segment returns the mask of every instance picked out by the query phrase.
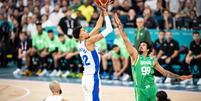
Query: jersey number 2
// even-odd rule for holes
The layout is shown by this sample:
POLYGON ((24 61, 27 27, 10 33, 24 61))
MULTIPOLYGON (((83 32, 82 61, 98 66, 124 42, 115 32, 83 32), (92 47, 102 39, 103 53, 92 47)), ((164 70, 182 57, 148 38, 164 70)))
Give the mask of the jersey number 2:
POLYGON ((87 63, 88 59, 87 55, 83 55, 82 58, 83 65, 86 66, 90 65, 90 63, 87 63))
POLYGON ((150 67, 143 67, 141 68, 142 74, 142 75, 146 75, 150 73, 151 69, 150 67))

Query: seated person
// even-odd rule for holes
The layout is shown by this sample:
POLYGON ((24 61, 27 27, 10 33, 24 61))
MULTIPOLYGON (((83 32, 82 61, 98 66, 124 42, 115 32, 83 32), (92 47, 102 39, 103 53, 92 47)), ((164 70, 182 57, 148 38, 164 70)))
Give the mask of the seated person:
POLYGON ((19 34, 19 38, 20 40, 18 44, 18 52, 17 67, 18 67, 13 73, 14 75, 18 74, 22 74, 23 73, 21 68, 22 66, 22 62, 23 58, 26 59, 26 64, 29 70, 31 70, 30 65, 30 61, 31 63, 30 59, 31 45, 31 40, 27 38, 26 33, 27 32, 20 32, 19 34))
MULTIPOLYGON (((45 48, 40 54, 41 61, 42 65, 43 66, 42 71, 39 75, 40 76, 49 76, 49 74, 47 70, 48 68, 47 69, 48 65, 48 58, 52 58, 52 60, 54 56, 55 57, 58 51, 58 46, 60 43, 60 41, 57 35, 54 35, 53 31, 51 30, 48 31, 48 35, 49 37, 45 40, 47 41, 43 44, 45 44, 45 48)), ((55 65, 55 61, 53 61, 54 63, 55 65)))
MULTIPOLYGON (((83 70, 84 70, 82 63, 82 61, 80 57, 77 45, 78 45, 79 40, 72 38, 71 40, 73 51, 72 51, 66 55, 65 59, 67 60, 72 58, 73 57, 77 57, 75 58, 79 61, 78 65, 78 69, 77 74, 73 77, 82 78, 83 74, 83 70)), ((66 76, 70 74, 68 74, 70 72, 67 72, 67 74, 66 73, 61 76, 66 77, 66 76)))
POLYGON ((130 9, 128 13, 128 16, 125 23, 124 22, 125 28, 136 28, 137 26, 136 27, 136 22, 137 16, 134 10, 135 9, 130 9))
POLYGON ((106 53, 107 49, 107 43, 105 38, 102 39, 95 43, 96 47, 97 46, 99 50, 99 52, 102 58, 102 54, 103 55, 106 53))
POLYGON ((96 24, 98 20, 99 14, 99 13, 95 11, 92 16, 90 21, 89 24, 90 27, 95 27, 96 24))
POLYGON ((164 20, 159 20, 159 26, 158 24, 159 28, 160 29, 172 29, 173 27, 173 19, 171 15, 170 11, 169 11, 165 9, 163 12, 163 16, 164 20))
POLYGON ((72 72, 70 72, 70 69, 72 69, 72 67, 74 66, 74 62, 73 63, 74 59, 73 59, 74 57, 70 58, 70 59, 66 60, 66 62, 67 64, 65 64, 65 67, 64 70, 66 70, 66 72, 64 73, 65 75, 62 75, 61 67, 62 65, 61 65, 61 60, 65 60, 65 58, 67 54, 70 53, 70 51, 72 51, 72 48, 71 48, 71 39, 69 38, 65 38, 64 35, 60 34, 58 36, 59 36, 60 43, 58 49, 59 49, 59 51, 58 54, 54 57, 54 61, 55 61, 55 68, 52 73, 51 73, 50 76, 59 76, 62 75, 62 77, 66 77, 69 76, 71 74, 71 76, 74 76, 72 75, 72 72))
MULTIPOLYGON (((30 53, 31 57, 34 57, 35 56, 39 58, 40 61, 40 53, 45 49, 45 45, 44 44, 46 41, 48 37, 48 35, 46 31, 43 31, 43 29, 41 23, 38 23, 36 24, 38 32, 37 33, 33 35, 32 40, 32 44, 31 55, 30 53)), ((31 71, 28 67, 27 69, 24 73, 23 71, 23 75, 32 75, 31 71)), ((39 69, 36 74, 37 75, 38 75, 42 72, 40 68, 39 69)), ((40 67, 42 67, 41 63, 39 61, 40 67)))
POLYGON ((156 29, 157 26, 156 23, 155 19, 151 17, 151 13, 149 9, 145 9, 144 12, 144 27, 148 28, 149 29, 156 29))
MULTIPOLYGON (((189 69, 190 68, 188 68, 190 64, 192 64, 197 65, 199 72, 200 76, 201 76, 201 45, 200 33, 198 31, 194 31, 193 33, 193 37, 194 41, 191 42, 190 47, 190 51, 189 49, 188 53, 183 61, 183 74, 186 75, 190 74, 189 69)), ((186 80, 179 82, 182 84, 193 84, 193 79, 188 79, 190 80, 186 80)), ((198 83, 197 81, 197 85, 201 85, 201 78, 200 77, 198 83)))
POLYGON ((122 10, 122 7, 120 5, 118 0, 114 0, 113 4, 111 5, 113 6, 112 9, 107 13, 110 15, 115 15, 113 14, 122 10))
POLYGON ((49 83, 49 87, 52 93, 52 96, 50 96, 44 99, 43 101, 68 101, 68 100, 60 96, 61 93, 62 95, 62 91, 60 85, 58 81, 53 81, 49 83))
POLYGON ((130 11, 129 1, 128 0, 124 0, 123 2, 122 9, 117 11, 118 14, 121 15, 128 15, 129 9, 130 11))
POLYGON ((151 54, 152 57, 155 58, 156 58, 156 57, 160 50, 161 44, 166 40, 165 37, 165 31, 164 30, 160 30, 158 35, 159 39, 156 40, 153 45, 154 45, 154 48, 151 54))
MULTIPOLYGON (((177 41, 173 39, 172 40, 172 35, 171 31, 167 31, 166 34, 166 38, 167 40, 162 43, 161 46, 160 50, 156 58, 154 59, 158 60, 159 64, 167 64, 167 66, 166 70, 173 72, 172 69, 172 64, 177 64, 179 60, 180 57, 179 52, 179 45, 178 41, 177 41)), ((156 70, 155 69, 154 73, 157 80, 154 80, 157 82, 162 80, 162 76, 161 78, 162 75, 156 70)), ((171 83, 171 78, 166 78, 165 83, 171 83)))

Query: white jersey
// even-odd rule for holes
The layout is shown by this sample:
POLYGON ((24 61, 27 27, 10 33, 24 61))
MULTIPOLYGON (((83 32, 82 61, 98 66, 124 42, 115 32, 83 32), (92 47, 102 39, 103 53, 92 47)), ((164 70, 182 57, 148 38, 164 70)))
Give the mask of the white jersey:
POLYGON ((100 54, 98 49, 95 45, 95 49, 92 51, 88 51, 86 47, 86 41, 82 41, 81 44, 79 41, 78 45, 78 49, 80 56, 81 57, 84 69, 83 74, 86 75, 90 75, 97 74, 99 73, 100 59, 100 54))
POLYGON ((46 101, 60 101, 64 98, 62 97, 58 95, 59 96, 50 96, 43 100, 46 101))

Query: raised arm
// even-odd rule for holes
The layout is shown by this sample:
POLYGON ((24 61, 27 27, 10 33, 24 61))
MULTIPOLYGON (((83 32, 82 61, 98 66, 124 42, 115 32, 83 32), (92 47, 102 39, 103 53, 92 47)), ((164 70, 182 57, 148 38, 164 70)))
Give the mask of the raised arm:
POLYGON ((132 45, 123 27, 121 22, 118 17, 116 13, 115 14, 115 19, 117 24, 120 31, 120 33, 123 39, 126 46, 126 48, 131 57, 134 61, 136 60, 138 56, 138 52, 132 45))
POLYGON ((155 60, 154 63, 155 64, 154 67, 156 70, 160 72, 163 76, 171 78, 180 79, 184 80, 187 79, 191 79, 192 77, 192 75, 184 76, 180 76, 171 72, 166 70, 162 67, 161 67, 159 63, 155 60))

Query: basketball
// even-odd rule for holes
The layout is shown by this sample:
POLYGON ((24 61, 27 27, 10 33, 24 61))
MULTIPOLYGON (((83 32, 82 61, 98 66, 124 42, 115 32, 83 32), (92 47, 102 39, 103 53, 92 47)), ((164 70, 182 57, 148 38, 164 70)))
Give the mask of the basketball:
POLYGON ((109 0, 96 0, 96 2, 97 4, 102 6, 105 7, 106 7, 106 5, 111 1, 109 0))

